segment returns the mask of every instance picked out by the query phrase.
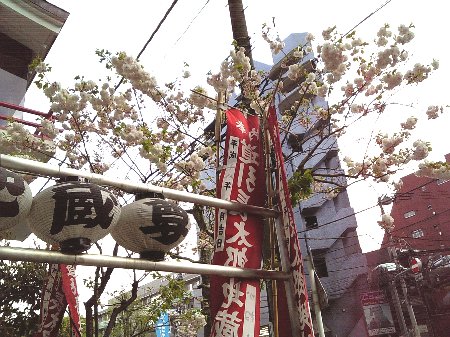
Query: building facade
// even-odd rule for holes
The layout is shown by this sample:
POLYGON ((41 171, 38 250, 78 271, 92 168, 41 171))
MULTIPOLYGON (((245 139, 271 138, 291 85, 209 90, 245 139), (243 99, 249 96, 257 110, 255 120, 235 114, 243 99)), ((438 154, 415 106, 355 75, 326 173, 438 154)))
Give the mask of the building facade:
MULTIPOLYGON (((68 17, 68 12, 43 0, 0 0, 0 137, 2 137, 3 129, 6 125, 8 120, 13 119, 18 122, 29 126, 36 131, 39 124, 34 121, 37 115, 46 118, 47 113, 43 113, 29 109, 23 108, 26 93, 29 86, 32 82, 35 74, 29 71, 29 66, 33 59, 38 57, 44 60, 68 17)), ((22 241, 31 233, 25 223, 13 228, 12 230, 0 231, 0 238, 14 239, 22 241)), ((36 158, 46 162, 54 153, 54 143, 45 139, 49 153, 36 153, 36 158)), ((4 149, 0 149, 0 153, 4 153, 4 149)))
MULTIPOLYGON (((167 337, 176 336, 176 322, 173 320, 170 312, 164 313, 164 319, 160 318, 156 325, 151 322, 144 321, 143 325, 139 325, 139 321, 140 317, 146 317, 145 306, 150 304, 160 296, 161 287, 167 287, 169 283, 168 279, 164 277, 156 279, 139 287, 137 294, 137 298, 133 303, 133 308, 128 309, 124 312, 116 320, 116 325, 121 329, 127 329, 128 335, 133 335, 132 330, 137 335, 144 337, 152 337, 165 335, 167 337), (160 331, 156 331, 161 323, 160 331), (134 314, 129 313, 134 311, 134 314)), ((182 310, 192 308, 201 308, 201 289, 199 289, 201 282, 201 276, 192 274, 169 274, 168 277, 184 281, 185 290, 191 293, 192 297, 190 303, 184 303, 182 307, 172 309, 174 310, 182 310)), ((130 296, 129 292, 123 295, 110 299, 107 306, 99 313, 99 330, 104 331, 108 324, 112 308, 119 305, 121 300, 130 296)), ((199 330, 198 337, 203 337, 202 329, 199 330)), ((120 331, 115 332, 120 334, 120 331)))
MULTIPOLYGON (((407 271, 403 277, 409 286, 407 295, 414 311, 419 326, 423 332, 420 336, 448 336, 450 329, 450 211, 449 205, 450 191, 450 181, 421 177, 411 174, 401 178, 403 185, 392 199, 388 199, 387 202, 392 202, 392 209, 390 214, 394 220, 394 227, 390 233, 386 233, 383 239, 382 248, 378 251, 370 253, 369 261, 375 260, 370 269, 382 263, 395 262, 392 254, 387 254, 387 250, 395 250, 398 263, 404 268, 409 268, 413 258, 421 262, 420 272, 407 271)), ((450 163, 450 153, 445 156, 445 162, 450 163)), ((402 308, 405 316, 408 316, 406 308, 402 308)))
MULTIPOLYGON (((57 37, 69 15, 66 11, 43 0, 0 0, 0 102, 16 105, 23 105, 25 94, 35 74, 29 71, 28 67, 36 56, 44 60, 57 37)), ((23 112, 0 106, 0 115, 7 116, 23 117, 23 112)), ((0 125, 5 125, 2 120, 0 125)))
MULTIPOLYGON (((357 223, 345 188, 340 194, 330 196, 325 193, 317 193, 293 206, 303 257, 307 257, 307 245, 312 253, 313 264, 328 297, 328 307, 323 309, 322 315, 326 336, 340 337, 355 336, 366 336, 362 309, 359 305, 359 293, 355 291, 355 284, 360 282, 358 276, 367 274, 367 261, 362 253, 356 231, 357 223)), ((323 174, 334 174, 343 173, 340 164, 338 145, 334 137, 326 137, 325 141, 319 136, 314 136, 313 130, 293 121, 289 134, 281 135, 281 139, 287 136, 287 144, 283 149, 288 158, 285 163, 288 178, 291 177, 301 163, 305 169, 312 169, 323 174)), ((267 65, 255 62, 257 68, 268 71, 272 82, 280 78, 283 82, 282 91, 277 94, 276 101, 277 113, 285 112, 305 95, 299 92, 299 86, 306 77, 293 80, 288 77, 286 60, 298 46, 307 44, 306 33, 289 35, 284 41, 285 46, 283 51, 273 57, 274 65, 267 65)), ((315 68, 314 54, 308 53, 299 63, 306 75, 315 68)), ((310 96, 311 106, 327 108, 327 103, 322 97, 310 96)), ((303 114, 309 114, 313 124, 318 121, 311 111, 304 111, 303 114)), ((346 182, 343 178, 340 182, 345 186, 346 182)), ((308 283, 310 298, 311 303, 311 289, 308 283)))
MULTIPOLYGON (((450 248, 450 213, 449 209, 450 187, 450 181, 446 180, 439 180, 423 177, 418 177, 413 174, 409 174, 401 179, 403 183, 401 188, 396 195, 393 201, 391 215, 394 219, 394 224, 395 228, 390 232, 395 242, 395 246, 409 249, 433 251, 440 249, 450 248)), ((450 153, 445 156, 446 163, 450 163, 450 153)), ((385 235, 383 243, 388 244, 389 238, 385 235)))

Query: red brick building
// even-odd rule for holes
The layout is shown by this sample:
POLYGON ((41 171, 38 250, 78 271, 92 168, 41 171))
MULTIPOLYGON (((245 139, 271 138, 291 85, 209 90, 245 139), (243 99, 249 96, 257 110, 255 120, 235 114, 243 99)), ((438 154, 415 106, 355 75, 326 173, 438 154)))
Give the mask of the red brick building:
MULTIPOLYGON (((412 174, 402 178, 403 186, 394 199, 391 215, 394 219, 395 228, 390 232, 395 239, 397 247, 408 248, 416 250, 431 250, 450 249, 450 180, 439 180, 414 176, 416 175, 412 174)), ((446 161, 450 163, 450 154, 446 154, 446 161)), ((383 242, 385 246, 389 239, 385 236, 383 242)))

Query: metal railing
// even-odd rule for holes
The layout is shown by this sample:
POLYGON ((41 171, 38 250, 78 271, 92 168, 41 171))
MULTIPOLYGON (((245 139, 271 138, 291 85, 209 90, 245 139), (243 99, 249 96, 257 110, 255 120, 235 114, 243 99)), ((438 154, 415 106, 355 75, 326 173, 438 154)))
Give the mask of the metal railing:
MULTIPOLYGON (((0 101, 0 107, 3 107, 8 109, 15 110, 31 114, 42 117, 46 119, 51 119, 53 114, 54 113, 50 110, 49 112, 45 113, 18 105, 2 101, 0 101)), ((12 116, 6 116, 0 115, 0 120, 5 120, 10 121, 10 120, 29 126, 37 128, 36 133, 37 134, 39 133, 38 129, 42 126, 38 123, 33 122, 12 116)))

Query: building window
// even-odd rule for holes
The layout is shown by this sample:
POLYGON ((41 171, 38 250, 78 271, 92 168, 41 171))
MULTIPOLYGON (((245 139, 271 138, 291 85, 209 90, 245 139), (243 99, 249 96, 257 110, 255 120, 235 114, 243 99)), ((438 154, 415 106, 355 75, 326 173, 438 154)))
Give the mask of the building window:
POLYGON ((319 278, 326 277, 328 277, 328 272, 325 257, 321 256, 313 256, 313 258, 314 268, 316 273, 319 278))
POLYGON ((449 181, 450 181, 449 179, 444 180, 442 179, 438 179, 437 181, 437 185, 441 185, 449 181))
POLYGON ((302 144, 304 136, 304 134, 289 134, 288 139, 288 144, 290 148, 291 148, 293 152, 301 152, 303 151, 302 144))
POLYGON ((306 216, 304 217, 306 225, 306 229, 308 230, 318 228, 318 226, 317 217, 313 215, 309 216, 306 216))
POLYGON ((415 211, 411 210, 413 211, 409 211, 405 213, 404 212, 404 217, 405 219, 408 218, 412 217, 416 215, 415 211))
POLYGON ((411 235, 413 236, 411 237, 416 239, 424 236, 423 230, 422 229, 419 229, 412 231, 411 235))
POLYGON ((431 210, 432 209, 432 205, 428 205, 427 208, 429 210, 431 210))

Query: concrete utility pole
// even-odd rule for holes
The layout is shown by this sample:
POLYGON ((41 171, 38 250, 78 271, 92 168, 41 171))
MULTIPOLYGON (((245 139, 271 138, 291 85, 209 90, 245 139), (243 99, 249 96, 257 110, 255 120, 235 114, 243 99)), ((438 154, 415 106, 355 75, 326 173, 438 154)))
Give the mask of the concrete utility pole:
POLYGON ((313 300, 313 303, 316 321, 316 326, 320 337, 325 337, 324 327, 322 319, 319 297, 315 277, 315 272, 312 255, 310 248, 308 244, 307 236, 305 232, 305 242, 307 250, 306 260, 309 273, 310 280, 313 300))

